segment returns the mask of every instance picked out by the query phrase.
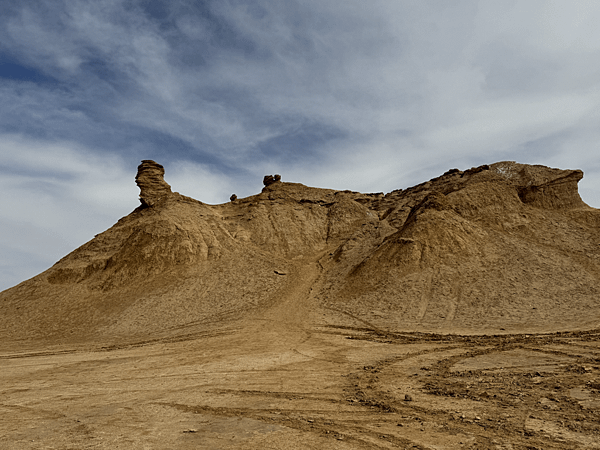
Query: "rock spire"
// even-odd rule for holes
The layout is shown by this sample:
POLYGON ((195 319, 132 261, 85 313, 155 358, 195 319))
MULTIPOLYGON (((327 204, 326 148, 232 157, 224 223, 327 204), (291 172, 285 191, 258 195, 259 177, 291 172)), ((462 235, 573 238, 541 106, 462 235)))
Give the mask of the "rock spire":
POLYGON ((172 193, 170 185, 164 181, 164 167, 152 160, 143 160, 138 167, 138 171, 135 180, 137 185, 140 189, 140 201, 143 207, 152 207, 164 198, 172 193))
POLYGON ((263 180, 263 183, 265 187, 275 183, 281 181, 281 175, 277 174, 273 175, 266 175, 263 180))

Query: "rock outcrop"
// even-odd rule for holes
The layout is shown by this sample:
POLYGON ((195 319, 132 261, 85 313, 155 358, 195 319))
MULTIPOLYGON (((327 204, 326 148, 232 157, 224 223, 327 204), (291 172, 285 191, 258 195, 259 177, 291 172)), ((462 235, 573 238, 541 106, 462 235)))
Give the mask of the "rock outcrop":
POLYGON ((170 185, 164 181, 164 167, 152 160, 143 160, 138 167, 138 171, 135 179, 136 183, 140 189, 140 201, 143 207, 152 207, 168 196, 172 193, 170 185))
POLYGON ((582 208, 586 205, 579 196, 577 187, 578 183, 583 177, 583 172, 579 170, 568 170, 554 169, 538 165, 528 165, 511 162, 503 162, 494 164, 495 170, 518 187, 519 196, 523 202, 543 208, 562 209, 582 208))
POLYGON ((263 183, 265 187, 275 183, 281 181, 281 175, 277 174, 273 175, 266 175, 263 179, 263 183))
POLYGON ((78 336, 147 335, 185 329, 186 324, 236 317, 269 305, 305 276, 301 264, 318 265, 320 272, 309 301, 327 311, 338 311, 383 329, 446 332, 497 332, 505 330, 554 330, 578 327, 600 327, 600 211, 585 205, 576 189, 583 172, 504 162, 464 170, 453 169, 430 181, 383 195, 313 188, 297 183, 281 182, 279 175, 265 177, 265 186, 260 194, 217 205, 208 205, 170 191, 161 165, 145 159, 138 169, 137 180, 142 206, 38 276, 0 294, 0 340, 42 336, 78 336))

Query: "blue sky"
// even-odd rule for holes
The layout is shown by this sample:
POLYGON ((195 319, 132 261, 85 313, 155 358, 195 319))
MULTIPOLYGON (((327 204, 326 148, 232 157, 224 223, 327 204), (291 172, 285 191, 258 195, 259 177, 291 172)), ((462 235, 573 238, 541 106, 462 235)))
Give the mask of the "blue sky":
POLYGON ((240 197, 260 192, 264 174, 280 173, 284 179, 313 186, 383 193, 425 181, 455 167, 462 169, 503 160, 585 170, 579 190, 587 204, 600 207, 600 19, 600 1, 505 0, 501 1, 304 0, 300 1, 74 0, 0 1, 0 291, 38 273, 133 210, 139 203, 134 177, 141 159, 154 159, 166 167, 166 179, 176 191, 209 203, 225 203, 233 192, 240 197))

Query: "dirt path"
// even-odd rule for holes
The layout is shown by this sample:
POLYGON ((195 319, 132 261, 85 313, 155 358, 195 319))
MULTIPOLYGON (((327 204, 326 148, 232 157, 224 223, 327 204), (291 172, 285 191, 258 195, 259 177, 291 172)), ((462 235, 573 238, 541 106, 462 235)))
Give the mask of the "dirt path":
POLYGON ((321 270, 315 258, 306 258, 296 263, 292 272, 281 275, 287 277, 285 286, 274 294, 270 302, 272 306, 266 311, 258 311, 251 315, 241 331, 246 346, 255 341, 260 346, 289 346, 293 348, 294 344, 305 341, 310 335, 317 311, 317 305, 313 293, 318 287, 317 281, 321 274, 321 270))

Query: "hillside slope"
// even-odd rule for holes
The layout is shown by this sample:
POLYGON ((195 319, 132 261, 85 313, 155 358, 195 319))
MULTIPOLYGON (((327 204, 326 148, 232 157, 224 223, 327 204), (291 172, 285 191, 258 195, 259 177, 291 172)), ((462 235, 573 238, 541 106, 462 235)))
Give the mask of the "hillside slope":
POLYGON ((0 293, 0 337, 4 342, 34 339, 108 342, 123 339, 143 339, 223 326, 249 314, 260 315, 286 295, 297 280, 310 278, 315 304, 330 321, 341 315, 378 329, 395 332, 408 331, 486 333, 509 331, 552 331, 600 326, 600 211, 585 205, 576 189, 583 172, 503 162, 462 171, 454 169, 437 178, 417 186, 383 195, 321 189, 270 179, 260 194, 219 205, 209 205, 171 191, 161 165, 146 159, 138 168, 137 182, 141 190, 140 207, 36 277, 0 293), (305 275, 317 265, 321 272, 316 278, 305 275))

